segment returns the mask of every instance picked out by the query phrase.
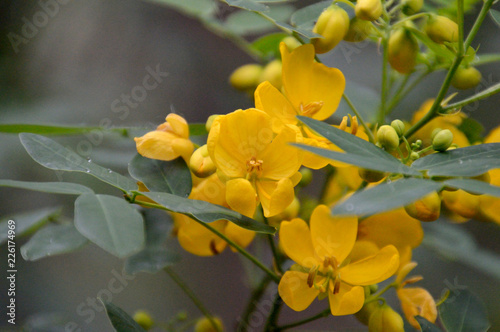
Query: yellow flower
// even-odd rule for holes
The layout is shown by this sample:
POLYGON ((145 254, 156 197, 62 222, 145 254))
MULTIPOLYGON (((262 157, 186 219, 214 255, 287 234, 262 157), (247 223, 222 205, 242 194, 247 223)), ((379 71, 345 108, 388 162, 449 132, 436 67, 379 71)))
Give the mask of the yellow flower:
MULTIPOLYGON (((200 256, 210 256, 218 254, 226 248, 227 243, 212 232, 194 220, 182 214, 177 214, 173 214, 178 240, 183 249, 193 254, 200 256)), ((225 201, 225 186, 218 178, 215 173, 200 182, 192 191, 189 198, 194 199, 201 200, 228 207, 225 201)), ((226 220, 218 220, 211 223, 211 226, 228 237, 242 247, 246 247, 254 238, 255 232, 244 229, 226 220)))
MULTIPOLYGON (((290 53, 285 44, 281 42, 280 49, 283 63, 282 78, 284 95, 269 82, 260 83, 255 92, 255 107, 265 112, 272 117, 272 130, 278 134, 286 125, 299 125, 296 115, 307 116, 319 120, 324 120, 333 114, 337 109, 345 87, 345 79, 341 71, 335 68, 330 68, 314 61, 314 48, 311 44, 300 46, 290 53)), ((310 145, 324 148, 328 148, 331 144, 325 138, 303 131, 304 143, 310 145)), ((306 152, 304 166, 317 169, 325 166, 330 162, 326 159, 306 152)))
POLYGON ((278 287, 279 293, 284 302, 295 311, 301 311, 307 308, 317 296, 328 296, 332 315, 347 315, 352 314, 360 310, 364 303, 365 295, 363 286, 375 284, 388 278, 396 272, 399 264, 399 256, 396 248, 391 245, 384 247, 374 255, 366 256, 360 259, 354 259, 348 258, 355 245, 358 222, 356 217, 332 217, 328 207, 320 204, 313 212, 310 222, 310 227, 301 219, 294 219, 289 222, 283 222, 280 229, 280 237, 281 245, 285 253, 298 264, 283 275, 278 287))
POLYGON ((208 149, 211 159, 217 167, 217 174, 226 181, 226 201, 231 208, 247 216, 252 217, 259 201, 262 205, 265 217, 269 217, 281 213, 294 199, 294 187, 300 179, 299 169, 302 161, 302 156, 300 150, 288 144, 297 141, 297 137, 301 138, 296 130, 286 127, 275 137, 272 128, 271 118, 265 113, 256 109, 248 109, 246 110, 239 110, 224 116, 219 116, 213 123, 207 142, 208 149))
POLYGON ((178 158, 180 155, 184 160, 188 162, 194 147, 193 143, 189 139, 189 128, 187 123, 184 118, 176 114, 170 113, 166 118, 166 122, 158 126, 156 130, 150 132, 139 138, 134 138, 139 153, 143 156, 148 158, 168 161, 178 158))

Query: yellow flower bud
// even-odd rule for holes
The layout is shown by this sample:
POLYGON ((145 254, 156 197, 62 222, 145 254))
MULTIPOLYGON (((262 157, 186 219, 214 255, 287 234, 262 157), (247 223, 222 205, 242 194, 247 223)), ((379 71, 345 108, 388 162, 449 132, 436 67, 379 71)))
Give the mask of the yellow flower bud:
POLYGON ((403 122, 403 121, 397 119, 391 122, 391 126, 395 129, 399 137, 402 137, 405 131, 405 125, 403 122))
POLYGON ((369 183, 378 182, 384 178, 387 174, 383 172, 372 170, 360 168, 359 167, 358 172, 359 176, 364 180, 369 183))
POLYGON ((313 176, 313 175, 312 171, 308 168, 303 167, 303 168, 300 169, 300 172, 302 176, 298 185, 304 187, 311 183, 313 176))
POLYGON ((191 170, 197 177, 204 178, 209 176, 216 171, 216 167, 210 157, 208 152, 207 145, 204 145, 199 148, 193 152, 189 162, 189 166, 191 170))
POLYGON ((394 31, 391 35, 388 42, 388 60, 392 68, 403 74, 407 74, 411 72, 415 66, 419 48, 416 38, 405 28, 401 28, 394 31))
POLYGON ((206 122, 205 126, 208 133, 209 132, 210 132, 212 125, 215 119, 219 116, 221 116, 218 114, 212 114, 214 115, 210 115, 206 122))
POLYGON ((444 129, 437 133, 434 137, 432 141, 432 146, 435 151, 443 152, 447 150, 451 145, 453 141, 453 136, 452 132, 448 129, 444 129))
POLYGON ((360 19, 368 21, 372 21, 376 20, 382 15, 383 9, 381 0, 357 0, 355 7, 355 13, 356 17, 360 18, 360 19))
POLYGON ((353 17, 350 21, 349 28, 344 38, 345 41, 354 42, 359 42, 365 40, 371 32, 373 28, 373 26, 371 22, 357 18, 358 17, 353 17))
POLYGON ((425 32, 430 39, 437 43, 442 44, 445 42, 454 42, 458 41, 458 25, 453 21, 447 17, 438 15, 432 15, 428 20, 424 29, 425 32))
POLYGON ((219 318, 215 317, 211 318, 216 322, 214 323, 218 326, 218 330, 214 328, 214 327, 208 318, 204 317, 200 319, 199 319, 196 324, 194 328, 194 332, 212 332, 223 331, 223 327, 222 323, 219 318))
POLYGON ((281 90, 282 84, 282 63, 281 61, 276 59, 268 63, 264 68, 259 78, 259 82, 269 81, 271 84, 279 90, 281 90))
POLYGON ((298 47, 302 45, 296 38, 291 36, 286 36, 282 41, 287 47, 289 51, 290 52, 291 52, 298 47))
POLYGON ((402 317, 389 306, 384 304, 372 313, 370 317, 368 326, 369 328, 369 332, 404 332, 404 323, 402 317))
POLYGON ((148 330, 152 328, 154 324, 154 322, 150 314, 145 311, 141 310, 138 310, 133 316, 133 318, 143 329, 148 330))
POLYGON ((463 90, 470 89, 478 85, 481 81, 482 76, 480 72, 476 68, 472 67, 466 68, 458 68, 453 77, 451 83, 455 88, 463 90))
POLYGON ((377 135, 377 139, 381 146, 385 148, 386 150, 391 151, 396 149, 399 145, 399 137, 395 129, 392 127, 388 125, 382 125, 378 130, 377 135))
POLYGON ((412 217, 419 220, 424 221, 433 221, 439 218, 441 206, 441 198, 437 192, 434 192, 404 207, 406 212, 412 217))
POLYGON ((369 324, 369 320, 371 315, 379 308, 379 305, 377 301, 373 301, 366 304, 361 308, 361 310, 356 313, 355 312, 355 316, 362 324, 367 325, 369 324))
POLYGON ((232 86, 236 89, 241 91, 245 91, 250 90, 255 88, 259 83, 260 76, 263 70, 262 66, 258 64, 246 64, 236 69, 230 76, 229 81, 232 86))
POLYGON ((412 15, 418 12, 422 8, 424 0, 403 0, 402 5, 402 12, 406 15, 412 15))
POLYGON ((346 11, 340 7, 335 5, 332 5, 323 11, 313 29, 313 32, 323 36, 323 38, 312 38, 311 42, 314 46, 316 53, 320 54, 328 52, 332 49, 343 39, 347 32, 349 27, 349 17, 346 11))

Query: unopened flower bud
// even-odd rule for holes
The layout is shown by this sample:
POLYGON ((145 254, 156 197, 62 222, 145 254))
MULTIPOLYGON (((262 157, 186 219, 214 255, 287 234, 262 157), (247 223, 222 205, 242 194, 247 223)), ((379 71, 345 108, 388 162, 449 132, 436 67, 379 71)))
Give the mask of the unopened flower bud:
POLYGON ((404 135, 405 129, 405 125, 402 120, 396 119, 391 122, 391 126, 395 129, 399 137, 401 137, 404 135))
POLYGON ((372 313, 370 317, 368 326, 369 328, 369 332, 389 332, 387 331, 396 332, 404 332, 404 323, 402 317, 389 306, 384 304, 372 313))
POLYGON ((413 151, 412 151, 410 155, 410 159, 412 160, 416 160, 420 158, 420 156, 417 152, 413 151))
POLYGON ((396 149, 399 145, 399 137, 395 129, 392 127, 388 125, 382 125, 378 130, 377 135, 377 139, 381 146, 385 148, 386 150, 391 151, 396 149))
POLYGON ((371 316, 380 306, 377 301, 373 301, 368 303, 363 305, 363 306, 358 312, 354 314, 358 321, 365 325, 369 325, 369 320, 371 316))
POLYGON ((411 72, 415 66, 417 57, 419 50, 418 42, 411 32, 404 28, 400 28, 392 32, 392 33, 388 41, 388 60, 391 67, 400 73, 407 74, 411 72))
POLYGON ((236 69, 230 76, 229 81, 232 86, 236 89, 241 91, 245 91, 254 89, 259 83, 260 76, 263 70, 262 66, 258 64, 246 64, 236 69))
POLYGON ((212 125, 215 119, 219 116, 221 115, 217 114, 212 114, 214 115, 210 115, 207 120, 205 125, 207 132, 210 132, 212 125))
POLYGON ((350 42, 359 42, 365 40, 371 32, 373 28, 373 26, 371 22, 357 18, 358 17, 353 17, 350 21, 349 28, 345 36, 344 35, 344 40, 350 42))
POLYGON ((424 0, 403 0, 402 3, 402 12, 406 15, 412 15, 418 12, 422 8, 424 0))
POLYGON ((357 0, 355 7, 355 13, 356 17, 360 18, 360 19, 368 21, 372 21, 376 20, 382 15, 383 9, 381 0, 357 0))
POLYGON ((281 90, 282 84, 282 63, 280 60, 276 59, 267 64, 261 74, 259 78, 259 82, 269 81, 271 84, 279 90, 281 90))
POLYGON ((218 327, 218 330, 213 326, 211 322, 207 317, 202 317, 204 318, 199 319, 196 324, 194 328, 194 332, 212 332, 223 331, 223 327, 222 323, 219 318, 215 317, 212 317, 213 320, 218 327))
POLYGON ((439 218, 440 215, 441 199, 437 192, 432 192, 432 193, 404 207, 406 212, 412 217, 421 221, 433 221, 439 218))
POLYGON ((438 134, 441 130, 442 132, 442 128, 435 128, 431 133, 431 137, 430 135, 431 140, 433 140, 437 133, 438 134))
POLYGON ((141 310, 139 310, 133 315, 133 319, 145 330, 149 330, 153 327, 154 323, 154 322, 150 314, 145 311, 141 310))
POLYGON ((358 171, 359 176, 365 181, 369 183, 371 183, 378 182, 384 178, 387 174, 383 172, 372 170, 361 168, 359 168, 358 171))
POLYGON ((302 167, 304 168, 301 168, 299 172, 300 172, 302 176, 300 182, 299 181, 299 186, 304 187, 311 183, 313 176, 312 171, 308 168, 302 167))
POLYGON ((286 36, 288 37, 283 38, 282 42, 286 45, 289 51, 290 52, 291 52, 298 47, 302 45, 296 38, 291 36, 286 36))
POLYGON ((349 27, 349 17, 346 11, 337 5, 331 5, 321 13, 312 31, 324 37, 322 38, 312 38, 311 42, 314 46, 316 53, 319 54, 326 53, 332 49, 343 39, 347 32, 349 27))
POLYGON ((433 139, 432 142, 432 146, 435 151, 443 152, 447 150, 451 145, 453 141, 453 136, 452 132, 448 129, 444 129, 436 134, 433 139))
POLYGON ((193 152, 189 162, 189 166, 192 172, 197 176, 203 178, 207 177, 212 174, 216 171, 216 167, 210 157, 208 152, 207 145, 204 145, 199 148, 193 152))
POLYGON ((458 68, 453 77, 451 81, 452 86, 458 89, 464 90, 473 88, 477 86, 481 81, 482 76, 480 72, 476 68, 472 67, 466 68, 458 68))
POLYGON ((428 37, 435 42, 441 44, 445 42, 454 42, 458 41, 458 25, 453 21, 447 17, 438 15, 432 15, 428 20, 425 26, 424 30, 428 37))

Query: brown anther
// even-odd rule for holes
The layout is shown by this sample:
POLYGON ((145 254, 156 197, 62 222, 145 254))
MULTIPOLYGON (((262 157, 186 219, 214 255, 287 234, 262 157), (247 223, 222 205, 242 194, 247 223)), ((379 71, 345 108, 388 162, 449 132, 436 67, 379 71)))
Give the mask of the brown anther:
POLYGON ((333 294, 338 294, 340 290, 340 280, 336 279, 334 285, 333 294))
POLYGON ((423 278, 422 276, 413 276, 409 278, 402 282, 401 287, 402 287, 408 284, 412 284, 420 281, 424 279, 423 278))
POLYGON ((248 162, 247 160, 246 166, 247 172, 250 173, 257 171, 257 172, 261 172, 262 170, 262 166, 263 162, 262 160, 258 160, 254 157, 252 157, 248 162))
POLYGON ((318 266, 313 266, 309 272, 307 280, 307 283, 310 288, 314 285, 314 281, 318 270, 317 267, 318 266))
POLYGON ((318 101, 316 102, 311 102, 305 105, 305 106, 301 103, 299 106, 301 116, 302 115, 308 116, 310 117, 319 112, 322 107, 323 107, 324 103, 323 101, 318 101))
POLYGON ((348 117, 346 116, 344 116, 339 126, 339 130, 340 129, 344 131, 347 127, 347 123, 348 117))
POLYGON ((210 251, 215 255, 218 255, 220 252, 217 250, 215 241, 213 240, 211 240, 209 244, 210 251))
POLYGON ((358 121, 356 116, 354 116, 353 118, 352 116, 351 123, 351 133, 352 135, 356 135, 356 134, 358 130, 358 121))

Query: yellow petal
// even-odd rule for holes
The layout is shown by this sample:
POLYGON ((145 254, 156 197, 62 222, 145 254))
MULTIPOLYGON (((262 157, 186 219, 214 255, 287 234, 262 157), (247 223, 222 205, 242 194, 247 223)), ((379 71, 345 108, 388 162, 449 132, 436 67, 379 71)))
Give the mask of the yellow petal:
POLYGON ((187 139, 189 136, 189 127, 187 121, 182 117, 176 114, 172 113, 171 113, 167 115, 166 120, 170 125, 172 130, 172 132, 181 137, 187 139))
POLYGON ((257 188, 258 196, 263 208, 265 217, 270 217, 278 214, 284 211, 292 202, 295 196, 294 192, 294 188, 291 180, 287 178, 284 178, 279 181, 257 181, 257 188))
POLYGON ((297 123, 296 112, 293 106, 272 84, 267 81, 265 81, 258 86, 255 92, 255 102, 256 108, 265 112, 273 119, 273 131, 279 134, 286 124, 290 124, 294 125, 297 123))
POLYGON ((143 156, 148 158, 168 161, 175 159, 181 155, 190 154, 194 148, 193 144, 188 139, 182 139, 175 135, 169 132, 157 131, 152 131, 139 138, 134 138, 138 152, 143 156))
MULTIPOLYGON (((332 160, 320 156, 311 152, 304 151, 303 162, 302 162, 304 166, 313 169, 320 169, 324 167, 329 164, 332 160)), ((316 147, 328 149, 328 145, 325 143, 312 138, 304 137, 303 143, 311 146, 316 147)))
MULTIPOLYGON (((231 222, 228 222, 225 229, 225 235, 231 240, 243 248, 247 246, 251 243, 255 236, 255 232, 243 228, 236 225, 231 222)), ((236 250, 231 247, 234 252, 236 250)))
POLYGON ((409 245, 413 248, 417 247, 421 242, 423 238, 423 232, 421 224, 418 220, 411 218, 402 208, 395 210, 371 216, 364 220, 359 224, 358 237, 359 240, 366 240, 375 242, 380 248, 390 244, 394 245, 399 249, 409 245))
POLYGON ((308 274, 296 271, 287 271, 281 279, 278 288, 278 292, 285 303, 292 309, 296 311, 301 311, 307 308, 318 295, 320 291, 313 287, 309 287, 307 283, 308 274))
POLYGON ((378 253, 379 249, 376 244, 370 241, 366 241, 362 240, 360 241, 356 241, 354 246, 352 250, 347 259, 351 262, 355 262, 378 253))
POLYGON ((327 256, 336 258, 338 263, 343 262, 345 258, 349 255, 354 245, 356 239, 358 222, 356 217, 335 217, 331 216, 329 208, 324 205, 320 205, 315 208, 311 216, 310 225, 312 242, 317 254, 321 257, 327 256))
POLYGON ((328 292, 329 302, 332 315, 336 316, 347 315, 353 314, 357 312, 363 307, 365 296, 363 287, 357 286, 352 287, 342 282, 341 282, 338 294, 335 294, 332 291, 328 292))
POLYGON ((499 126, 490 131, 490 132, 486 138, 485 139, 485 143, 491 143, 500 142, 500 126, 499 126))
POLYGON ((413 316, 419 315, 425 318, 433 324, 437 318, 437 311, 435 301, 428 291, 422 288, 403 288, 397 290, 397 295, 401 302, 402 309, 407 319, 413 327, 420 330, 420 326, 413 316))
POLYGON ((310 103, 319 102, 323 103, 321 109, 311 117, 318 120, 324 120, 333 114, 337 108, 345 88, 345 78, 341 71, 335 68, 330 68, 322 64, 314 62, 314 47, 310 44, 303 45, 297 48, 291 53, 283 42, 280 47, 283 65, 283 84, 286 95, 296 109, 300 109, 301 104, 305 106, 310 103))
POLYGON ((305 221, 297 218, 290 221, 285 221, 281 223, 279 234, 280 240, 280 244, 287 256, 300 265, 307 268, 310 268, 321 263, 317 258, 310 235, 310 231, 305 221))
MULTIPOLYGON (((227 244, 227 243, 206 228, 199 224, 195 221, 188 217, 183 215, 178 215, 173 219, 175 219, 178 230, 177 236, 180 244, 184 250, 199 256, 213 256, 223 251, 227 244)), ((211 223, 211 226, 222 232, 226 226, 227 221, 220 220, 211 223)))
POLYGON ((370 256, 341 268, 341 274, 342 280, 350 284, 365 286, 378 283, 392 276, 397 270, 399 266, 399 254, 397 249, 393 245, 388 245, 380 250, 376 255, 370 256))
POLYGON ((256 193, 253 187, 249 181, 241 178, 230 180, 226 183, 226 201, 229 206, 234 210, 244 215, 249 217, 253 217, 257 204, 256 193))

